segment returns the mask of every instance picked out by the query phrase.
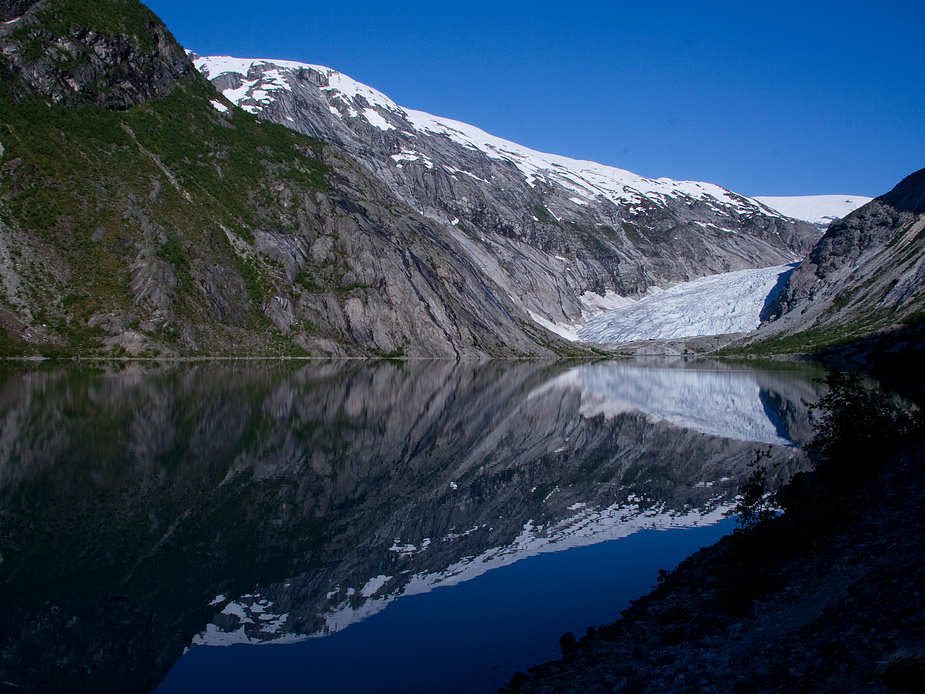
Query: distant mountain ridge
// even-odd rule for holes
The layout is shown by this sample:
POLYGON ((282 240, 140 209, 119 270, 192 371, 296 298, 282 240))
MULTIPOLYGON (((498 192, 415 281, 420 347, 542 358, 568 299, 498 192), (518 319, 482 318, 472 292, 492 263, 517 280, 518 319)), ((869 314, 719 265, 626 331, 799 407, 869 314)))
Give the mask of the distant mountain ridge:
POLYGON ((813 195, 809 196, 758 196, 753 199, 792 218, 806 221, 825 231, 831 223, 843 217, 871 201, 870 197, 850 195, 813 195))
POLYGON ((722 272, 793 263, 817 241, 819 231, 745 197, 711 184, 646 178, 613 167, 540 153, 488 134, 472 126, 401 107, 380 92, 328 68, 294 62, 193 56, 194 63, 230 101, 253 113, 340 146, 362 162, 400 198, 426 216, 445 225, 478 266, 505 290, 515 303, 541 322, 579 326, 603 309, 680 282, 722 272))

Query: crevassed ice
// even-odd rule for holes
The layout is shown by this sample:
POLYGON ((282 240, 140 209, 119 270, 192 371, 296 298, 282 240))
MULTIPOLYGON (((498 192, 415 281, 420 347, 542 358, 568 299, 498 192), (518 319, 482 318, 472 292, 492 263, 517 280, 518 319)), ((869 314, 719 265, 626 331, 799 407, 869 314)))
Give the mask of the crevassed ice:
POLYGON ((633 304, 608 311, 588 321, 578 332, 579 339, 589 342, 613 343, 660 339, 669 339, 746 332, 756 329, 760 323, 762 311, 786 275, 794 270, 794 264, 753 270, 744 270, 701 278, 674 286, 658 294, 643 298, 633 304))

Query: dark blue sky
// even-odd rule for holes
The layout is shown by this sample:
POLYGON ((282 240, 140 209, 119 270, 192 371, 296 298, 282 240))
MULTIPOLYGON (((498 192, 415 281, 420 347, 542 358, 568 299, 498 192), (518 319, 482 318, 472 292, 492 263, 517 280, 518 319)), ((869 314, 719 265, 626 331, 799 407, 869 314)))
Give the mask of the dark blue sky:
POLYGON ((888 191, 903 177, 925 166, 925 4, 921 0, 898 2, 716 2, 556 3, 473 0, 465 3, 356 1, 348 3, 284 0, 149 0, 148 5, 162 18, 184 46, 199 53, 296 60, 331 67, 381 91, 402 106, 470 123, 496 135, 538 150, 618 166, 646 176, 710 181, 747 195, 849 194, 875 196, 888 191))

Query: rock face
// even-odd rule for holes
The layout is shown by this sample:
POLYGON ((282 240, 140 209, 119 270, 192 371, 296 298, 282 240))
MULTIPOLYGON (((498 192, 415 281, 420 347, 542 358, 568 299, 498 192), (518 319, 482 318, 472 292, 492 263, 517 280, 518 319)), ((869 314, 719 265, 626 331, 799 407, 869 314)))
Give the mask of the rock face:
POLYGON ((0 30, 0 192, 0 291, 9 309, 0 345, 3 354, 190 355, 408 356, 462 358, 548 356, 571 349, 530 322, 530 317, 473 260, 449 228, 415 212, 344 151, 233 108, 200 76, 161 22, 135 0, 106 0, 91 4, 43 0, 0 30))
POLYGON ((4 3, 0 8, 4 22, 11 17, 20 17, 16 22, 0 26, 0 51, 5 58, 1 77, 17 99, 39 96, 61 105, 74 106, 90 102, 109 109, 126 109, 169 94, 178 80, 191 72, 192 66, 186 55, 157 17, 145 8, 118 0, 99 0, 99 12, 103 20, 95 27, 94 17, 80 16, 77 21, 72 20, 73 9, 60 0, 44 0, 38 3, 25 1, 4 3), (108 14, 124 11, 128 5, 132 13, 113 25, 108 14))
POLYGON ((907 177, 890 192, 876 199, 833 224, 791 276, 769 311, 775 319, 759 331, 757 340, 790 335, 806 331, 821 344, 837 339, 861 337, 876 331, 893 329, 915 321, 925 305, 922 289, 925 277, 925 168, 907 177))
POLYGON ((38 0, 0 0, 0 21, 7 22, 21 16, 24 12, 37 3, 38 0))
POLYGON ((251 112, 344 148, 410 206, 445 226, 477 266, 487 272, 519 306, 545 320, 577 326, 601 309, 602 296, 640 297, 652 289, 716 273, 785 264, 809 250, 820 234, 811 225, 789 219, 763 205, 710 184, 647 179, 616 168, 536 152, 492 136, 469 125, 401 108, 384 95, 328 68, 297 63, 193 57, 197 66, 225 96, 251 112))

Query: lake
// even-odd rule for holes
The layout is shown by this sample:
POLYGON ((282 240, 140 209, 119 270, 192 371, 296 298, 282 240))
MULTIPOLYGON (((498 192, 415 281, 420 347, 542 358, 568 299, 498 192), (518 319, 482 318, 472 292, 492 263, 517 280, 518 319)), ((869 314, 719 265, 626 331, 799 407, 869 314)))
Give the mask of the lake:
POLYGON ((494 692, 518 671, 559 656, 558 636, 609 622, 682 559, 735 528, 727 517, 757 449, 768 450, 781 479, 807 465, 799 447, 812 437, 812 420, 805 404, 819 398, 818 371, 806 366, 754 369, 722 363, 651 359, 590 364, 531 362, 220 362, 197 364, 6 368, 0 375, 0 639, 0 691, 239 692, 494 692))

